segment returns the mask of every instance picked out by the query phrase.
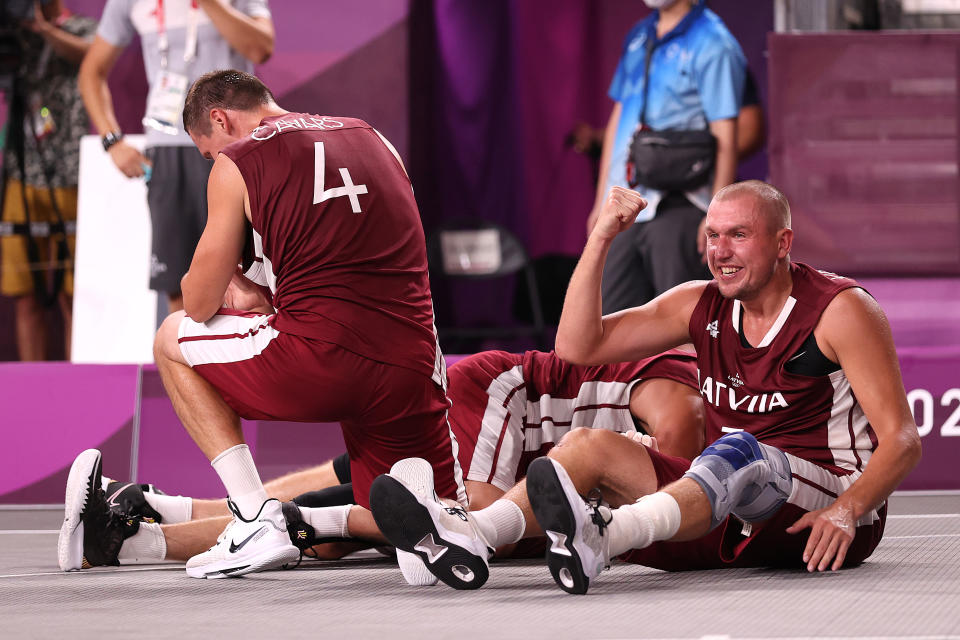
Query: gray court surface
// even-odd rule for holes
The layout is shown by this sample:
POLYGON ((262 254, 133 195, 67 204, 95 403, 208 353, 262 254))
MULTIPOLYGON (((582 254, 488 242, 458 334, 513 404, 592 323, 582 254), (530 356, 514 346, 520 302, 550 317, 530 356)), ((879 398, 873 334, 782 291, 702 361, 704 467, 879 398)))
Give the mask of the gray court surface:
POLYGON ((777 570, 720 570, 671 574, 620 563, 597 579, 586 596, 572 596, 557 590, 542 561, 495 562, 487 585, 478 591, 458 592, 443 586, 416 588, 406 586, 392 560, 370 552, 338 562, 305 561, 300 568, 224 580, 191 580, 178 564, 102 568, 64 574, 57 570, 56 541, 62 513, 54 509, 0 509, 0 638, 206 637, 223 638, 420 638, 424 639, 513 638, 691 638, 711 640, 753 638, 863 638, 960 639, 960 494, 896 494, 891 500, 885 538, 873 556, 860 568, 822 574, 777 570))

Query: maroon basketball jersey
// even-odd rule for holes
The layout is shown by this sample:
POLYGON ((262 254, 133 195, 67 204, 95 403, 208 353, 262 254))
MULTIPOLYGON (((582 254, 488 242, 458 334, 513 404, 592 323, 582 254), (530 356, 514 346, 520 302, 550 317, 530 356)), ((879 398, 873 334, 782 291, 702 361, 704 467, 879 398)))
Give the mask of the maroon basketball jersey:
POLYGON ((450 423, 459 443, 459 457, 467 479, 491 483, 506 490, 525 475, 529 461, 544 454, 566 433, 576 427, 602 428, 620 432, 634 430, 634 423, 629 408, 630 394, 635 384, 644 379, 665 377, 696 389, 695 356, 687 352, 673 351, 637 362, 590 367, 567 364, 552 353, 529 351, 522 355, 494 351, 481 353, 460 361, 450 368, 450 423))
POLYGON ((417 370, 437 379, 439 355, 434 332, 424 236, 410 181, 397 160, 370 125, 358 119, 292 113, 264 119, 252 134, 222 150, 239 168, 249 193, 255 249, 263 259, 263 271, 277 310, 274 326, 277 330, 332 343, 371 359, 417 370))
POLYGON ((707 285, 691 317, 689 331, 698 354, 698 378, 707 418, 707 442, 712 442, 726 432, 745 430, 759 440, 839 473, 846 473, 862 469, 876 444, 876 439, 842 369, 828 375, 813 377, 790 373, 785 368, 786 362, 800 355, 800 348, 816 327, 824 310, 836 295, 846 289, 859 286, 854 280, 814 269, 802 263, 791 263, 792 292, 778 318, 759 345, 744 348, 739 338, 741 305, 739 301, 722 297, 714 281, 707 285))

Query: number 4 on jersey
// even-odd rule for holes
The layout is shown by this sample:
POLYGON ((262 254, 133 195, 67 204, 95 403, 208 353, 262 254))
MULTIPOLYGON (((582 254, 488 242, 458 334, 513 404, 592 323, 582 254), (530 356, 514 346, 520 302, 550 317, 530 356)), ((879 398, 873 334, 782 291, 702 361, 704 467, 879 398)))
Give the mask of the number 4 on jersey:
POLYGON ((325 154, 323 142, 315 142, 315 176, 313 200, 314 205, 336 197, 348 197, 353 213, 361 213, 361 209, 358 195, 369 193, 365 184, 355 185, 347 168, 340 168, 339 172, 345 186, 325 189, 325 154))

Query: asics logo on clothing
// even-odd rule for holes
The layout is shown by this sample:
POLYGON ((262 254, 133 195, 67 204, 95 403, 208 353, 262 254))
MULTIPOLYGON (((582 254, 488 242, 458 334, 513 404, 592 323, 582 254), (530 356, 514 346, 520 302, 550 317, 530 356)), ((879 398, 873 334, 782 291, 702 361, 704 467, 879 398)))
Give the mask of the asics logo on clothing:
POLYGON ((709 332, 712 338, 717 338, 719 333, 718 326, 718 321, 714 320, 713 322, 708 323, 706 327, 706 331, 709 332))
POLYGON ((571 552, 566 548, 567 536, 563 533, 551 530, 546 530, 546 536, 551 540, 550 552, 561 555, 572 556, 571 552))
POLYGON ((425 554, 427 561, 432 564, 438 559, 445 554, 448 548, 435 542, 432 533, 428 533, 413 547, 415 551, 425 554))
POLYGON ((253 533, 238 544, 233 541, 232 540, 229 546, 229 553, 235 553, 245 546, 246 544, 259 535, 266 533, 266 527, 261 527, 253 533))
POLYGON ((467 522, 468 520, 467 516, 465 512, 462 508, 448 507, 444 510, 449 514, 454 515, 461 519, 462 521, 467 522))
POLYGON ((128 483, 123 485, 116 491, 109 496, 107 500, 108 507, 115 507, 120 505, 116 500, 121 493, 129 487, 132 486, 132 483, 128 483))

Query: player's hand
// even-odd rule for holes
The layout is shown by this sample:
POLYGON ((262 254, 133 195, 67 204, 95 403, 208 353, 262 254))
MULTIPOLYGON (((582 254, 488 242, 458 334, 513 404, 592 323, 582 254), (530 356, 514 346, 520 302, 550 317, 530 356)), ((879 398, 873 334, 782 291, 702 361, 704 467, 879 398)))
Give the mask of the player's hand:
POLYGON ((642 209, 647 206, 647 202, 638 192, 618 186, 614 186, 604 202, 598 215, 597 221, 591 233, 610 239, 625 230, 631 227, 642 209))
POLYGON ((33 19, 24 20, 23 25, 30 30, 39 35, 44 36, 50 32, 55 27, 48 21, 44 15, 39 1, 34 3, 34 14, 33 19))
POLYGON ((623 432, 624 436, 633 441, 643 445, 655 451, 659 451, 658 443, 655 437, 636 431, 623 432))
POLYGON ((131 178, 139 177, 144 175, 144 165, 151 166, 150 162, 139 150, 121 140, 111 146, 108 150, 109 155, 116 166, 126 177, 131 178))
POLYGON ((810 527, 810 534, 803 553, 803 560, 807 565, 808 571, 838 570, 842 565, 847 551, 855 536, 856 523, 850 508, 842 505, 839 501, 827 508, 807 513, 787 529, 786 533, 795 534, 810 527))
POLYGON ((224 296, 223 307, 242 311, 269 314, 275 310, 261 287, 242 274, 239 269, 233 274, 224 296))
POLYGON ((703 217, 699 223, 696 236, 697 240, 697 250, 701 257, 701 261, 704 265, 707 263, 706 244, 707 246, 705 229, 706 223, 706 217, 703 217))

